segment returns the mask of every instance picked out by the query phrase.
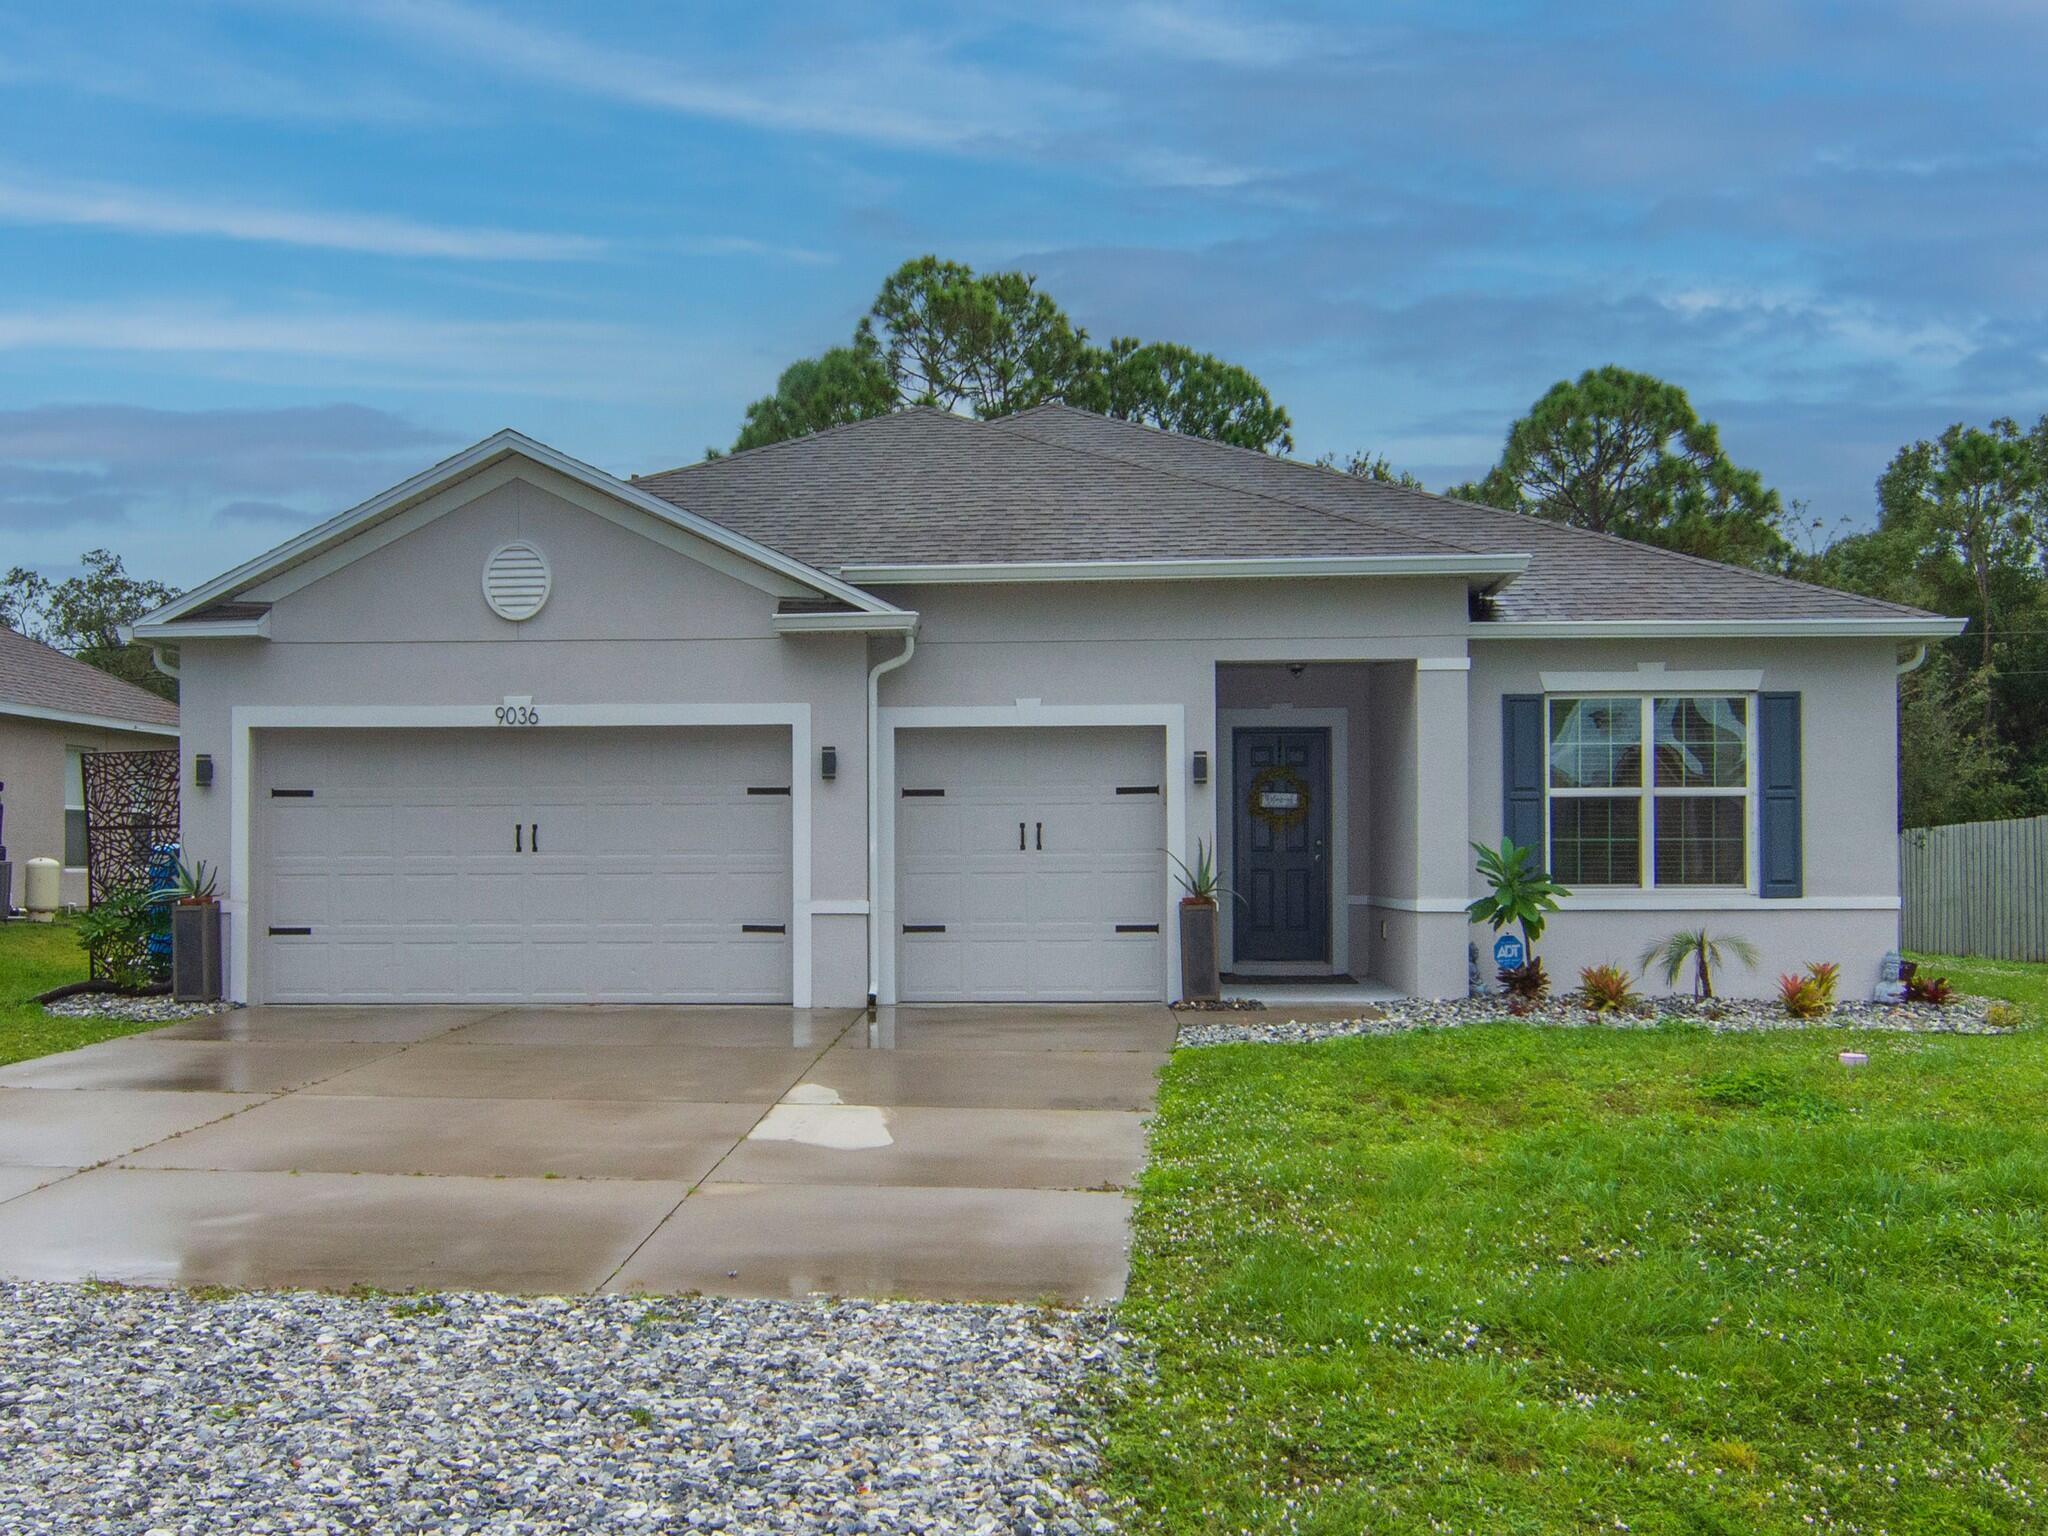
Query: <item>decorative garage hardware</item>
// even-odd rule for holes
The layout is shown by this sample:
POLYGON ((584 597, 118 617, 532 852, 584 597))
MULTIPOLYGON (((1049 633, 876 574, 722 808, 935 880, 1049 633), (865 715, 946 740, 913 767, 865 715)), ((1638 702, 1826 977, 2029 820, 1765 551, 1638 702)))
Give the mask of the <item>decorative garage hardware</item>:
POLYGON ((1035 824, 1035 845, 1036 851, 1044 851, 1043 825, 1042 821, 1035 824))
POLYGON ((1158 785, 1134 785, 1132 786, 1119 786, 1115 789, 1115 793, 1120 796, 1143 795, 1158 795, 1162 788, 1158 785))
POLYGON ((1307 821, 1311 805, 1311 791, 1307 782, 1294 768, 1284 765, 1271 765, 1260 770, 1253 778, 1247 792, 1247 804, 1250 814, 1276 831, 1290 829, 1307 821))
POLYGON ((316 792, 311 789, 287 788, 272 788, 270 792, 271 798, 314 798, 316 792))
POLYGON ((903 924, 902 931, 906 934, 943 933, 947 931, 945 924, 903 924))
POLYGON ((943 788, 923 789, 906 788, 901 791, 902 798, 944 797, 946 792, 943 788))
POLYGON ((837 746, 827 745, 821 748, 820 765, 821 779, 828 782, 836 779, 838 762, 837 746))
POLYGON ((515 822, 515 853, 528 852, 537 853, 541 852, 538 831, 538 822, 530 824, 530 834, 526 826, 515 822))
POLYGON ((781 934, 786 932, 786 925, 781 923, 742 923, 741 928, 742 933, 766 933, 781 934))
POLYGON ((751 796, 789 796, 792 792, 790 786, 749 786, 746 792, 751 796))
POLYGON ((488 605, 499 617, 516 622, 531 618, 541 610, 551 591, 551 569, 546 558, 536 546, 524 540, 516 540, 499 547, 486 561, 482 578, 483 592, 488 605))
POLYGON ((267 932, 269 936, 311 936, 313 929, 309 926, 273 926, 268 927, 267 932))
POLYGON ((1155 934, 1160 932, 1161 925, 1157 922, 1148 924, 1140 923, 1120 923, 1115 925, 1115 932, 1121 934, 1150 933, 1155 934))
POLYGON ((1026 824, 1020 820, 1018 833, 1019 839, 1018 847, 1020 851, 1025 851, 1027 846, 1026 839, 1026 824))

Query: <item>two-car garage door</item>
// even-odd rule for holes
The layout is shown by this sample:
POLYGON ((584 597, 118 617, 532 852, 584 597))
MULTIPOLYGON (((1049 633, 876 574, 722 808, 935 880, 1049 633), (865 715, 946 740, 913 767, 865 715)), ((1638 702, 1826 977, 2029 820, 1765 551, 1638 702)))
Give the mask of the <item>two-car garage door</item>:
POLYGON ((901 1001, 1158 1000, 1165 984, 1162 915, 1167 899, 1162 732, 1148 728, 983 728, 902 730, 896 736, 896 838, 897 992, 901 1001))
POLYGON ((257 996, 276 1002, 391 1001, 789 1001, 791 992, 791 769, 788 731, 766 728, 506 730, 332 730, 265 733, 257 739, 257 996))

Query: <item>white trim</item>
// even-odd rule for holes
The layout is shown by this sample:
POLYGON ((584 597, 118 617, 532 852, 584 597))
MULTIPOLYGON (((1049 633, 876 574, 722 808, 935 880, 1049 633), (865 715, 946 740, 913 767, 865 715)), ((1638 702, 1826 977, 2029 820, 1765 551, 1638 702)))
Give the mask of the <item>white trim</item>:
POLYGON ((892 607, 859 588, 621 480, 508 428, 504 429, 374 497, 185 594, 145 617, 137 626, 147 633, 273 576, 350 538, 362 529, 514 454, 772 571, 867 612, 887 612, 892 607))
MULTIPOLYGON (((1042 727, 1149 727, 1163 730, 1164 758, 1161 786, 1168 855, 1184 860, 1187 846, 1183 783, 1187 772, 1185 707, 1181 704, 1048 706, 1035 699, 1019 699, 1014 705, 893 707, 877 709, 876 791, 880 816, 875 931, 889 940, 879 944, 878 1002, 887 1006, 896 1003, 897 934, 896 910, 896 740, 899 730, 927 728, 1042 727)), ((1162 1001, 1172 1001, 1178 989, 1179 938, 1171 858, 1161 897, 1164 972, 1161 977, 1162 1001)))
POLYGON ((1531 557, 1527 554, 1456 555, 1323 556, 959 563, 844 564, 840 569, 845 578, 867 584, 956 584, 1300 578, 1323 576, 1430 576, 1511 577, 1525 570, 1531 557))
POLYGON ((246 618, 193 619, 178 624, 174 630, 167 632, 145 620, 118 627, 121 635, 131 643, 137 640, 163 642, 173 640, 202 639, 269 638, 272 618, 267 610, 261 614, 246 618))
POLYGON ((542 705, 539 726, 500 727, 494 713, 498 705, 471 705, 377 706, 236 706, 230 709, 230 824, 229 891, 221 905, 238 919, 231 923, 228 989, 231 999, 246 1004, 250 961, 253 787, 251 777, 254 731, 273 729, 474 728, 518 730, 593 727, 781 726, 790 731, 792 1006, 812 1006, 812 854, 811 707, 808 703, 648 704, 542 705))
POLYGON ((1762 691, 1764 673, 1761 669, 1746 671, 1668 671, 1662 662, 1642 662, 1630 671, 1538 672, 1544 694, 1640 693, 1661 692, 1684 694, 1752 694, 1762 691))
POLYGON ((179 733, 178 725, 155 725, 79 712, 65 711, 0 700, 0 717, 14 717, 112 731, 149 735, 176 740, 179 733))
POLYGON ((1969 621, 1941 617, 1764 619, 1760 620, 1649 620, 1481 621, 1469 625, 1469 636, 1472 640, 1795 637, 1806 638, 1845 637, 1950 637, 1961 633, 1969 621))
POLYGON ((866 899, 816 899, 807 904, 811 915, 867 915, 872 907, 866 899))
MULTIPOLYGON (((1215 836, 1219 873, 1226 887, 1234 884, 1235 781, 1235 730, 1298 727, 1327 730, 1330 761, 1331 847, 1328 865, 1329 897, 1325 905, 1329 927, 1328 958, 1319 964, 1333 974, 1349 974, 1349 923, 1343 919, 1349 891, 1349 809, 1350 797, 1348 734, 1350 711, 1343 707, 1277 707, 1219 710, 1216 719, 1219 757, 1226 759, 1215 774, 1218 815, 1215 836), (1228 809, 1232 836, 1226 840, 1222 823, 1228 809)), ((1235 902, 1221 902, 1218 948, 1223 970, 1240 970, 1234 951, 1235 902)), ((1288 967, 1301 974, 1313 974, 1319 965, 1313 961, 1288 967)))
POLYGON ((1464 913, 1470 904, 1470 899, 1446 898, 1412 898, 1365 895, 1354 895, 1350 900, 1350 906, 1360 908, 1377 908, 1422 914, 1464 913))
POLYGON ((1449 672, 1463 671, 1468 673, 1471 669, 1472 660, 1469 654, 1461 656, 1428 656, 1418 657, 1415 662, 1415 667, 1418 672, 1440 671, 1449 672))
POLYGON ((772 620, 772 626, 780 634, 857 632, 862 633, 906 633, 916 631, 920 617, 914 610, 880 614, 863 612, 797 613, 777 613, 772 620))

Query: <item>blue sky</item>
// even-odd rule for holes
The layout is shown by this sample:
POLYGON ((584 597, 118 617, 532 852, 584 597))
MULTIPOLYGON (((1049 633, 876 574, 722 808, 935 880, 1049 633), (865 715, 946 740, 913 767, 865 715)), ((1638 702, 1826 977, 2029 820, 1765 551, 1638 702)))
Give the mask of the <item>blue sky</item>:
POLYGON ((1555 379, 1613 361, 1682 383, 1742 461, 1825 519, 1869 520, 1872 481, 1896 445, 1959 420, 2048 410, 2048 223, 2041 96, 2048 8, 2022 0, 1931 3, 1295 6, 1053 0, 966 6, 482 4, 482 0, 82 4, 0 13, 0 562, 67 571, 87 546, 113 546, 139 571, 190 585, 507 423, 617 473, 668 467, 724 442, 787 360, 842 340, 889 269, 919 252, 1032 271, 1090 333, 1180 340, 1250 365, 1293 412, 1299 453, 1371 448, 1439 486, 1491 463, 1509 421, 1555 379))

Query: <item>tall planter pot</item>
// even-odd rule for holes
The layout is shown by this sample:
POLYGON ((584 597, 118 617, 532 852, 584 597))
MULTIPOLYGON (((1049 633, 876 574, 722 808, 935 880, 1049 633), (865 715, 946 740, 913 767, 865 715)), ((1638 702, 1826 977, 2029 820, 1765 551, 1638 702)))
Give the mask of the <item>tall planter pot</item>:
POLYGON ((1188 1002, 1215 1001, 1220 997, 1217 932, 1218 908, 1214 901, 1184 897, 1179 908, 1183 1000, 1188 1002))
POLYGON ((203 903, 181 903, 171 907, 172 957, 172 996, 176 1001, 217 1002, 222 996, 221 906, 211 901, 203 903))

